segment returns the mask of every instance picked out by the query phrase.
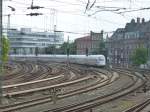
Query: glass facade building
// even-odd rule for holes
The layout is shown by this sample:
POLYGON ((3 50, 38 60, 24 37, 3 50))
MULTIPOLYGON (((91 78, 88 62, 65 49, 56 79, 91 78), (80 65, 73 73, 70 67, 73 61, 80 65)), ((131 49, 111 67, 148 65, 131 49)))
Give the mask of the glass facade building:
POLYGON ((7 34, 8 37, 10 41, 10 45, 11 49, 10 50, 10 54, 25 54, 23 55, 31 54, 35 54, 35 50, 37 46, 39 50, 41 53, 44 53, 44 51, 40 51, 41 50, 42 50, 47 47, 50 46, 54 45, 59 46, 62 44, 63 44, 64 40, 64 36, 63 32, 32 32, 30 28, 21 28, 20 30, 14 29, 9 30, 7 34))

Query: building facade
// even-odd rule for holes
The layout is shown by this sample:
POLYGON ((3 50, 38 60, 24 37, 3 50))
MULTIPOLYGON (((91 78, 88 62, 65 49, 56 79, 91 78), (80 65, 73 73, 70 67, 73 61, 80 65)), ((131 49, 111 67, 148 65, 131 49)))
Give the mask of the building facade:
POLYGON ((131 22, 126 24, 125 28, 118 28, 114 33, 109 39, 107 39, 106 45, 108 52, 108 60, 110 64, 117 66, 122 66, 127 67, 132 64, 131 57, 136 48, 143 47, 147 49, 148 54, 149 54, 150 42, 150 21, 146 22, 145 23, 144 17, 141 22, 139 17, 138 19, 137 17, 137 21, 136 23, 134 19, 131 20, 131 22))
POLYGON ((76 48, 76 54, 81 54, 82 55, 86 54, 86 49, 88 49, 90 53, 91 51, 90 52, 91 48, 90 50, 91 46, 91 40, 90 36, 84 36, 86 37, 82 37, 75 40, 76 48))
POLYGON ((76 46, 77 54, 82 55, 86 54, 87 51, 85 50, 88 50, 88 54, 98 54, 99 53, 100 43, 102 40, 103 42, 103 31, 100 32, 102 33, 96 33, 91 31, 89 36, 82 37, 75 40, 76 46))
POLYGON ((64 34, 61 32, 56 32, 52 33, 48 32, 32 32, 30 28, 21 28, 21 30, 13 29, 8 31, 7 35, 10 41, 10 54, 25 54, 23 55, 30 54, 35 54, 35 49, 38 48, 40 53, 44 53, 43 49, 47 47, 52 45, 56 45, 58 46, 62 44, 63 44, 64 40, 64 34))

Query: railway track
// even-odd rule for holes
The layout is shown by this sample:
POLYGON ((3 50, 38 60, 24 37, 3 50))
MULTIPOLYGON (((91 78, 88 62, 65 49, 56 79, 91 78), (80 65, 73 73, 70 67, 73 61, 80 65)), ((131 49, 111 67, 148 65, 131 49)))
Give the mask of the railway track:
MULTIPOLYGON (((31 93, 36 92, 47 90, 54 88, 58 88, 64 86, 71 85, 72 84, 81 82, 85 80, 87 80, 91 77, 87 77, 77 80, 69 82, 67 82, 55 85, 42 87, 40 89, 40 87, 32 89, 20 91, 9 93, 7 93, 11 96, 14 96, 18 95, 31 93)), ((5 95, 4 93, 4 96, 7 96, 7 94, 5 95)), ((26 85, 26 84, 25 83, 25 85, 26 85)))
MULTIPOLYGON (((94 89, 94 88, 90 88, 89 90, 84 90, 85 89, 88 87, 80 88, 80 89, 78 89, 78 91, 77 90, 72 90, 72 91, 67 92, 67 93, 63 94, 63 96, 60 97, 60 100, 61 98, 65 98, 65 97, 72 96, 72 95, 78 94, 82 92, 85 92, 85 91, 90 91, 91 89, 94 89), (75 92, 77 92, 75 93, 75 92), (80 90, 80 91, 79 91, 80 90), (83 91, 84 90, 84 91, 83 91)), ((43 103, 47 101, 51 101, 46 98, 50 97, 49 95, 48 97, 42 98, 42 100, 44 99, 46 99, 46 101, 44 100, 43 103)), ((69 85, 78 82, 78 81, 71 82, 70 84, 68 83, 69 85)), ((37 99, 33 101, 41 100, 39 102, 42 102, 41 99, 37 99)), ((106 80, 108 80, 105 77, 103 82, 106 80)), ((66 86, 64 84, 61 84, 62 86, 66 86)), ((31 106, 34 103, 30 104, 31 106)), ((8 109, 8 106, 5 107, 8 109)), ((83 81, 83 80, 79 80, 79 81, 83 81)), ((29 102, 25 102, 29 104, 29 102)), ((16 105, 14 105, 14 108, 17 104, 16 105)), ((36 104, 39 104, 36 102, 36 104)), ((57 86, 59 86, 58 84, 57 86)), ((86 77, 85 77, 86 80, 86 77)), ((88 76, 87 79, 88 79, 88 76)), ((66 83, 67 84, 67 83, 66 83)), ((100 86, 100 85, 99 86, 100 86)), ((96 87, 95 87, 96 88, 96 87)), ((31 101, 32 102, 32 101, 31 101)), ((18 104, 19 105, 19 104, 18 104)), ((4 107, 3 108, 4 108, 4 107)))
MULTIPOLYGON (((112 72, 105 70, 100 69, 92 68, 85 69, 85 68, 81 66, 73 65, 69 69, 65 66, 63 65, 59 68, 63 68, 63 71, 58 71, 56 75, 52 74, 53 77, 48 78, 48 74, 49 74, 54 70, 50 69, 49 69, 48 65, 42 65, 45 63, 39 62, 42 67, 38 67, 41 69, 44 68, 46 69, 42 71, 43 76, 32 76, 33 80, 33 81, 17 84, 2 87, 4 88, 2 89, 6 89, 10 90, 11 87, 13 91, 8 94, 12 97, 17 96, 23 95, 22 96, 35 93, 39 93, 43 94, 43 91, 48 91, 55 88, 55 89, 64 90, 57 93, 58 97, 57 97, 59 101, 64 101, 80 94, 84 94, 84 95, 88 94, 93 91, 100 91, 104 90, 109 89, 109 91, 101 95, 94 96, 88 99, 86 99, 81 102, 73 102, 66 104, 62 106, 54 106, 53 104, 51 109, 45 109, 40 112, 81 112, 99 105, 106 103, 115 99, 126 95, 138 89, 145 83, 145 79, 144 79, 137 75, 135 76, 128 71, 119 70, 119 69, 115 70, 111 70, 114 72, 112 72), (49 81, 52 80, 58 83, 59 84, 53 83, 53 85, 40 87, 43 83, 48 83, 45 81, 49 81), (117 84, 121 83, 121 82, 126 79, 128 81, 124 83, 113 90, 111 90, 112 86, 114 88, 115 84, 117 84), (16 88, 20 88, 21 87, 27 88, 25 90, 19 91, 18 92, 16 88), (62 81, 58 80, 57 78, 63 79, 61 78, 65 77, 66 80, 62 81), (27 87, 31 87, 31 85, 41 85, 39 86, 33 86, 33 89, 27 87), (125 76, 121 75, 124 74, 125 76)), ((6 105, 4 106, 0 106, 0 110, 3 112, 11 112, 19 110, 23 110, 29 108, 34 107, 37 105, 41 105, 52 102, 51 95, 47 93, 46 95, 43 95, 37 98, 35 98, 14 104, 6 105)), ((7 92, 4 96, 8 96, 7 92)), ((33 71, 34 73, 34 69, 29 69, 33 71)))
MULTIPOLYGON (((32 102, 30 105, 30 106, 33 105, 31 106, 43 103, 50 102, 52 100, 48 99, 44 99, 46 100, 41 100, 35 103, 32 102)), ((27 105, 26 103, 22 108, 24 108, 29 106, 29 101, 27 105), (24 106, 25 106, 26 107, 24 107, 24 106)), ((47 110, 51 112, 52 111, 57 111, 55 110, 47 110)), ((59 112, 63 110, 57 110, 59 112)), ((6 112, 7 112, 7 110, 3 111, 6 112)), ((73 107, 75 106, 74 104, 73 107)), ((9 109, 8 112, 10 111, 9 109)), ((90 89, 89 91, 91 91, 90 89)), ((85 92, 84 90, 83 92, 85 92)), ((66 95, 66 97, 67 97, 67 96, 66 95)), ((103 97, 104 97, 104 96, 103 95, 103 97)), ((108 97, 108 96, 107 95, 107 97, 108 97)), ((102 98, 102 97, 101 96, 101 98, 102 98)), ((91 102, 91 101, 90 100, 90 102, 91 102)), ((8 110, 8 107, 7 108, 8 110)), ((21 108, 21 107, 20 106, 20 108, 21 108)), ((64 108, 63 107, 63 109, 64 109, 64 108)), ((66 108, 65 109, 66 111, 66 108)))
MULTIPOLYGON (((13 105, 6 106, 0 107, 0 109, 6 109, 1 111, 5 112, 9 112, 10 110, 13 111, 11 110, 16 110, 29 107, 41 104, 53 101, 51 99, 51 98, 50 94, 49 96, 44 97, 32 100, 25 102, 20 103, 13 105)), ((76 90, 74 90, 72 92, 73 94, 72 93, 71 95, 71 91, 63 94, 63 95, 58 98, 60 99, 65 98, 70 96, 81 93, 81 90, 80 92, 76 90), (75 92, 76 91, 76 94, 75 92)), ((86 89, 84 88, 80 88, 80 90, 86 89)), ((86 91, 88 91, 87 89, 86 91)))
POLYGON ((21 91, 22 90, 23 92, 23 89, 28 88, 28 90, 30 86, 30 89, 38 87, 46 86, 46 84, 49 85, 49 83, 53 80, 57 80, 61 81, 59 80, 64 78, 64 75, 60 75, 58 76, 57 76, 49 78, 39 80, 31 81, 29 82, 16 84, 12 85, 4 86, 2 87, 3 91, 4 94, 5 92, 4 96, 11 95, 12 97, 13 93, 12 95, 13 92, 21 91), (8 92, 9 90, 9 94, 8 92))
POLYGON ((96 99, 89 100, 85 102, 73 104, 65 106, 59 108, 51 109, 44 111, 42 112, 81 112, 94 107, 108 102, 120 97, 128 94, 135 90, 140 88, 143 84, 141 86, 142 79, 138 79, 136 80, 131 84, 125 87, 111 93, 100 97, 94 98, 96 99))
POLYGON ((13 84, 18 83, 25 82, 29 80, 28 77, 31 71, 33 70, 34 66, 34 65, 30 63, 18 62, 17 61, 17 65, 18 65, 16 69, 19 69, 17 71, 12 74, 8 76, 7 74, 3 76, 4 78, 3 77, 4 81, 4 85, 5 84, 9 85, 7 84, 13 84))
MULTIPOLYGON (((62 79, 62 81, 66 79, 66 76, 65 78, 63 74, 66 72, 59 74, 58 76, 56 75, 53 77, 48 78, 39 80, 35 80, 34 82, 34 80, 29 82, 22 83, 10 85, 2 87, 4 90, 4 96, 9 96, 7 95, 12 96, 13 96, 21 94, 30 93, 38 91, 40 91, 44 90, 48 88, 52 88, 56 86, 49 86, 51 80, 52 81, 56 80, 55 83, 57 82, 59 84, 61 81, 62 79), (12 91, 12 90, 15 92, 7 93, 9 92, 8 91, 12 91), (17 90, 18 88, 19 92, 17 92, 17 90), (25 90, 22 89, 25 88, 25 90), (43 85, 44 87, 41 86, 43 85), (33 89, 36 88, 38 89, 33 89), (6 91, 7 91, 6 93, 5 92, 6 91)), ((80 80, 78 80, 71 82, 71 84, 79 81, 80 83, 80 81, 88 79, 90 77, 85 78, 81 77, 79 77, 77 78, 76 76, 76 79, 80 78, 84 78, 80 80)), ((74 70, 71 68, 70 67, 70 71, 73 71, 74 73, 79 75, 80 76, 79 73, 79 71, 74 70)), ((33 74, 33 76, 31 78, 35 76, 33 74)), ((70 84, 70 82, 67 83, 70 84)), ((62 83, 61 85, 63 85, 62 83)), ((65 69, 66 71, 66 68, 65 69)))
POLYGON ((47 66, 42 63, 36 63, 36 64, 33 62, 25 62, 27 63, 20 61, 16 61, 18 62, 15 62, 17 69, 16 67, 17 71, 16 69, 14 73, 14 71, 8 75, 9 74, 5 74, 3 77, 5 86, 6 85, 12 85, 18 83, 22 83, 35 80, 39 80, 47 77, 54 77, 52 76, 57 74, 51 74, 52 70, 51 67, 47 66))
POLYGON ((148 106, 149 104, 150 106, 150 99, 148 99, 143 102, 132 107, 131 108, 124 111, 122 112, 142 112, 142 110, 148 106))

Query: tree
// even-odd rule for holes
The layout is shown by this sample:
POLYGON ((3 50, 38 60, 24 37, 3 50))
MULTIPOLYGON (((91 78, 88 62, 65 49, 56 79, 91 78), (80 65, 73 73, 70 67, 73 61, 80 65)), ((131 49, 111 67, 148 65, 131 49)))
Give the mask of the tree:
POLYGON ((148 56, 147 49, 142 47, 135 49, 135 52, 134 50, 132 57, 131 55, 131 59, 133 63, 134 64, 138 66, 142 64, 146 64, 146 63, 148 60, 148 56))
POLYGON ((106 51, 105 42, 104 40, 101 40, 99 44, 99 48, 93 51, 92 54, 95 54, 93 55, 98 54, 106 55, 106 51))
POLYGON ((35 55, 37 56, 39 54, 39 50, 38 47, 35 47, 35 55))
POLYGON ((0 67, 0 105, 2 102, 2 76, 4 72, 4 68, 3 70, 4 66, 4 63, 8 60, 9 50, 10 46, 9 45, 9 41, 7 37, 3 35, 0 41, 2 42, 0 42, 1 44, 1 57, 0 58, 1 58, 0 62, 1 60, 0 67))
POLYGON ((70 54, 76 54, 76 45, 73 41, 73 43, 70 43, 69 46, 70 54))
POLYGON ((48 54, 67 54, 67 52, 70 54, 76 54, 76 46, 74 42, 73 43, 69 43, 69 44, 66 42, 65 42, 58 48, 57 48, 53 45, 45 48, 45 53, 48 54))
POLYGON ((66 42, 65 42, 61 45, 60 49, 60 53, 63 54, 67 54, 67 48, 69 48, 69 54, 76 54, 76 45, 73 41, 73 43, 69 43, 69 44, 66 42))
POLYGON ((103 39, 100 43, 99 48, 99 53, 102 54, 104 53, 105 49, 105 43, 103 39))
POLYGON ((2 51, 2 56, 1 59, 2 57, 2 62, 5 63, 8 59, 9 52, 10 46, 10 44, 8 38, 5 36, 3 36, 1 42, 2 40, 2 46, 1 53, 2 51))
POLYGON ((68 44, 69 43, 65 42, 61 45, 60 50, 60 54, 67 54, 67 48, 68 44))
POLYGON ((50 46, 45 48, 45 53, 48 54, 52 54, 56 53, 56 49, 54 45, 50 46), (55 52, 54 53, 54 51, 55 51, 55 52))

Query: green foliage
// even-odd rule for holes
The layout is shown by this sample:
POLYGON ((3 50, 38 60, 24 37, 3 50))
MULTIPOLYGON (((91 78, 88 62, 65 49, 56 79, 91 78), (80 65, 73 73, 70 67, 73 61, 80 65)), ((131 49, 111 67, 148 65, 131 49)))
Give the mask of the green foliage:
POLYGON ((135 50, 132 56, 131 55, 131 59, 133 63, 134 64, 138 66, 142 64, 146 64, 147 60, 148 62, 148 58, 147 49, 142 47, 140 48, 135 49, 135 50))
POLYGON ((2 50, 2 57, 1 57, 3 62, 5 62, 9 59, 8 58, 9 53, 10 45, 9 41, 7 37, 3 35, 2 40, 1 38, 2 47, 1 52, 2 50))
POLYGON ((35 55, 37 56, 39 52, 39 50, 37 46, 35 49, 35 55))
POLYGON ((59 47, 61 48, 55 48, 55 46, 50 46, 46 48, 45 49, 46 54, 55 54, 53 53, 58 54, 67 54, 67 50, 68 48, 68 53, 71 54, 76 54, 76 47, 75 43, 69 43, 69 44, 66 42, 65 42, 59 47))
POLYGON ((61 45, 60 50, 60 54, 67 54, 67 48, 68 44, 69 43, 65 42, 61 45))
POLYGON ((101 54, 105 55, 106 53, 106 49, 104 40, 101 40, 99 44, 99 49, 93 51, 92 54, 101 54))
POLYGON ((53 46, 46 47, 45 49, 45 53, 48 54, 54 54, 54 51, 56 51, 54 44, 53 46))
POLYGON ((70 42, 69 47, 70 54, 76 54, 76 44, 75 43, 71 43, 70 42))
POLYGON ((67 54, 67 47, 68 49, 69 54, 76 54, 76 46, 74 42, 73 43, 69 43, 69 44, 66 42, 65 42, 61 45, 60 49, 60 53, 63 54, 67 54))
POLYGON ((99 51, 102 52, 105 50, 105 42, 103 41, 101 41, 99 47, 99 51))

